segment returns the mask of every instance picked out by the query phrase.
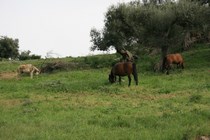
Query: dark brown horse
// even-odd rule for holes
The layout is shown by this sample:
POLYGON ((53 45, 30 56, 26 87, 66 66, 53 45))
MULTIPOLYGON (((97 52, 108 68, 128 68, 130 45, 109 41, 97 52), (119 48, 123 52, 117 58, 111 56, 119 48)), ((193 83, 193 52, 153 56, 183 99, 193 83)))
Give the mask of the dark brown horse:
POLYGON ((169 54, 164 57, 162 66, 162 70, 164 73, 165 68, 168 75, 169 74, 169 70, 171 69, 173 64, 176 64, 177 65, 177 69, 178 68, 182 67, 180 68, 184 69, 184 61, 182 55, 178 53, 174 54, 169 54))
POLYGON ((130 86, 131 82, 131 73, 134 77, 134 79, 136 83, 137 86, 138 84, 138 77, 136 68, 136 64, 131 62, 119 62, 117 63, 113 66, 109 75, 109 79, 110 83, 112 83, 116 82, 116 76, 119 76, 119 83, 121 83, 121 76, 128 76, 129 82, 128 86, 130 86))

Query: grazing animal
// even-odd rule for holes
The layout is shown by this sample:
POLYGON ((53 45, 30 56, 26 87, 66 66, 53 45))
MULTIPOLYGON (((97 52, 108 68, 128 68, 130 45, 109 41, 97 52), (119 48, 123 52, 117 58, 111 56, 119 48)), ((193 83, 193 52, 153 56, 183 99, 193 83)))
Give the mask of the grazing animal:
POLYGON ((34 74, 38 75, 40 72, 40 70, 31 64, 23 64, 19 66, 17 70, 18 75, 21 75, 23 73, 29 73, 32 80, 33 77, 33 73, 34 74))
POLYGON ((131 82, 131 73, 134 77, 134 79, 136 83, 137 86, 138 84, 138 77, 136 68, 136 64, 131 62, 119 62, 117 63, 113 66, 109 75, 109 79, 110 83, 112 83, 116 82, 116 76, 119 76, 119 83, 121 83, 121 76, 128 76, 129 82, 128 86, 130 86, 131 82))
POLYGON ((162 67, 162 69, 163 73, 166 68, 166 73, 169 74, 169 70, 171 69, 173 64, 176 64, 177 65, 177 69, 178 68, 182 67, 180 68, 184 69, 184 61, 182 55, 178 53, 174 54, 169 54, 164 57, 162 67))

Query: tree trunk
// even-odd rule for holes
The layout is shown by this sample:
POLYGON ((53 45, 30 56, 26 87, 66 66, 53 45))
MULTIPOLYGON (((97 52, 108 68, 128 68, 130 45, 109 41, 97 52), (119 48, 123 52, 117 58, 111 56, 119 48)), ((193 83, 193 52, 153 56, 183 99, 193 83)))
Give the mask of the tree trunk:
POLYGON ((162 46, 161 49, 161 59, 162 59, 167 55, 169 46, 162 46))
POLYGON ((166 60, 164 59, 168 52, 168 50, 169 46, 165 45, 161 47, 161 54, 162 68, 162 72, 164 72, 165 66, 166 61, 165 63, 166 60))

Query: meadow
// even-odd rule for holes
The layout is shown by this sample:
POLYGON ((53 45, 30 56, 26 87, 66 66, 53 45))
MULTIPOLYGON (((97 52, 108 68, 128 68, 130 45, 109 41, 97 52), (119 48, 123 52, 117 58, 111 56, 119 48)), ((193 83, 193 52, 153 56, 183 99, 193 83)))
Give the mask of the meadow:
MULTIPOLYGON (((52 73, 43 73, 33 79, 26 75, 18 79, 14 77, 1 77, 5 73, 13 72, 20 63, 31 63, 37 65, 41 64, 44 60, 16 61, 0 61, 0 139, 3 140, 66 140, 144 140, 194 140, 202 136, 210 137, 210 46, 198 46, 198 47, 183 53, 185 61, 185 70, 176 69, 168 75, 159 72, 155 73, 152 70, 150 65, 156 58, 149 56, 141 56, 137 64, 138 70, 139 85, 135 86, 133 78, 130 87, 127 86, 128 82, 127 77, 124 77, 121 85, 117 83, 111 85, 108 81, 108 75, 110 71, 110 66, 99 66, 95 68, 82 68, 60 71, 56 71, 52 73)), ((91 56, 83 58, 72 58, 58 59, 61 61, 83 61, 90 65, 91 56)), ((103 56, 98 56, 97 61, 103 56)))

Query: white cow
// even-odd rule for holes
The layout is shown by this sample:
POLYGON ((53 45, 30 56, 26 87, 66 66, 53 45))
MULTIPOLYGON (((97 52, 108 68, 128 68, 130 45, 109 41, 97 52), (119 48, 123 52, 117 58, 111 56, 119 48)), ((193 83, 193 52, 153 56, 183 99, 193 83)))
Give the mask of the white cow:
POLYGON ((30 73, 31 80, 33 77, 34 72, 37 76, 40 72, 40 70, 31 64, 23 64, 19 66, 17 70, 19 76, 20 75, 23 73, 30 73))

